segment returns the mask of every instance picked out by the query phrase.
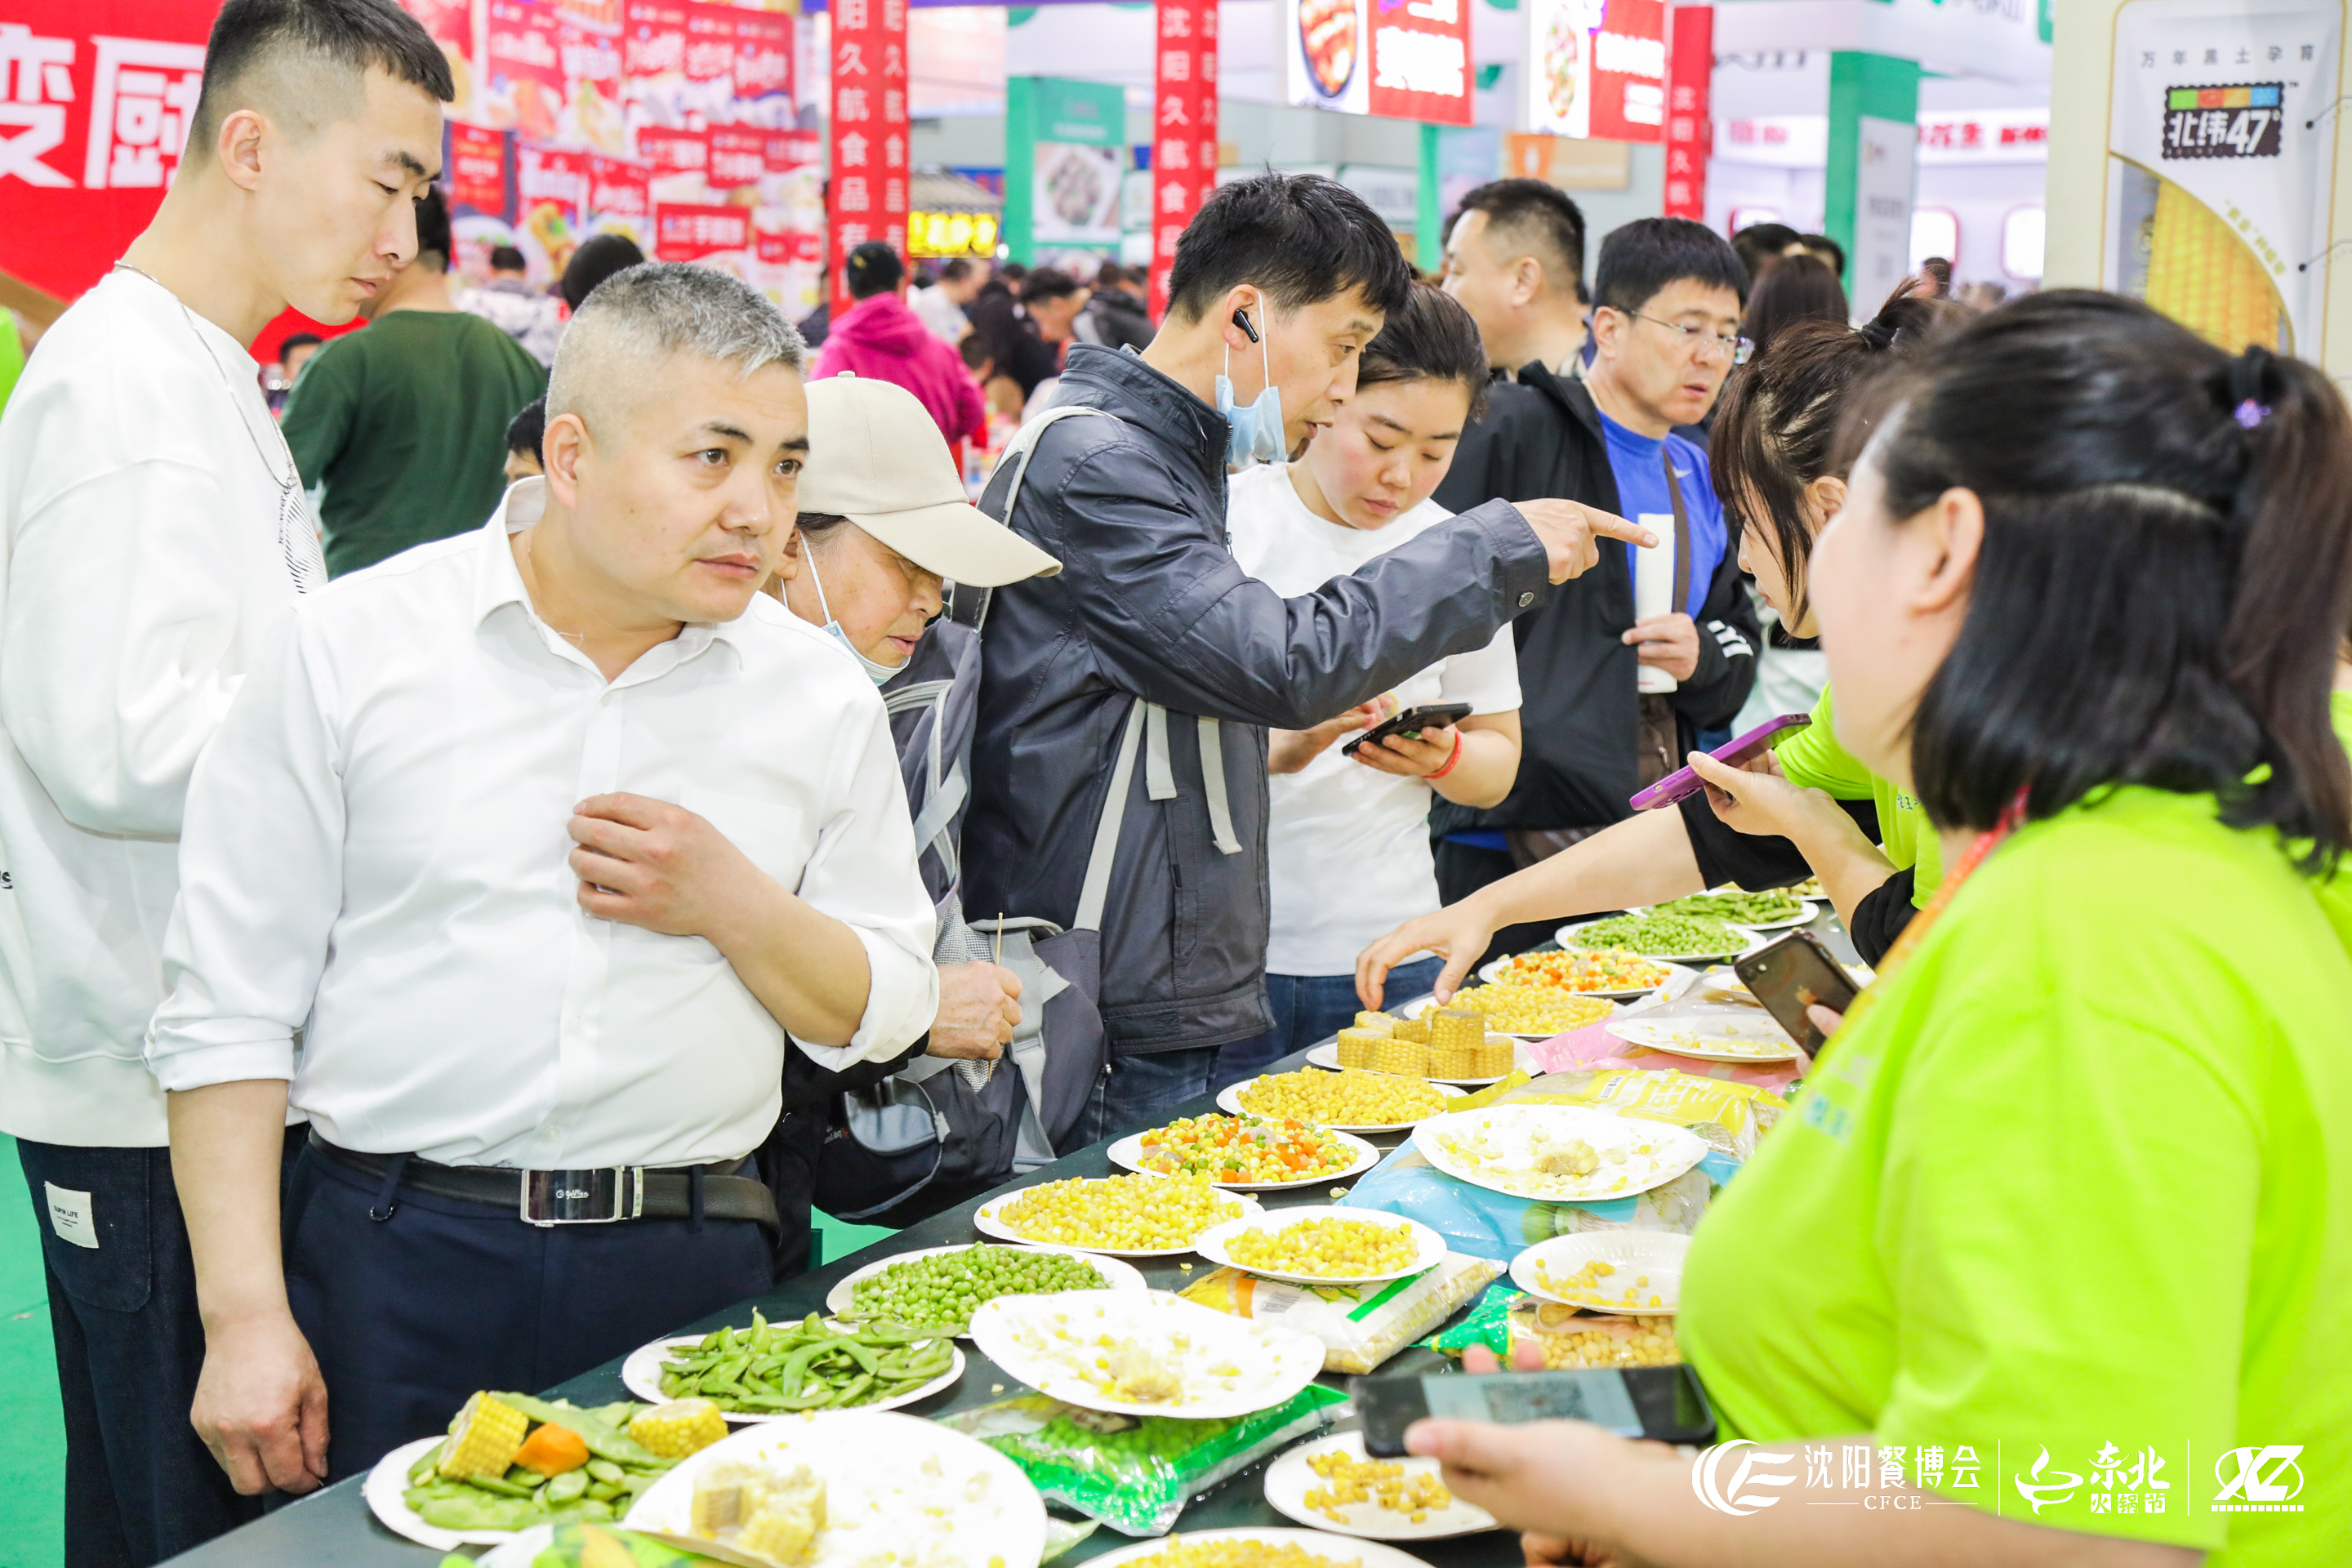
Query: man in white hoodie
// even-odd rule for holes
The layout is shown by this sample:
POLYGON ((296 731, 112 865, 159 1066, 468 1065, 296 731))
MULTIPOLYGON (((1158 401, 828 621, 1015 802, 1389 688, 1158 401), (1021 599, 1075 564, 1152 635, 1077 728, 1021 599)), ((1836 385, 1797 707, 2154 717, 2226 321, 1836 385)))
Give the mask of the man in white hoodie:
POLYGON ((204 1349, 191 1258, 170 1164, 164 1097, 142 1063, 142 1037, 163 992, 160 946, 178 888, 177 842, 187 784, 267 629, 325 574, 297 471, 263 402, 247 344, 289 305, 329 323, 348 321, 416 251, 413 204, 440 168, 441 102, 453 96, 446 58, 394 0, 228 0, 215 22, 184 154, 155 219, 111 273, 59 318, 0 416, 0 1130, 14 1135, 42 1231, 67 1427, 66 1558, 79 1568, 153 1563, 251 1516, 190 1427, 187 1414, 204 1349))

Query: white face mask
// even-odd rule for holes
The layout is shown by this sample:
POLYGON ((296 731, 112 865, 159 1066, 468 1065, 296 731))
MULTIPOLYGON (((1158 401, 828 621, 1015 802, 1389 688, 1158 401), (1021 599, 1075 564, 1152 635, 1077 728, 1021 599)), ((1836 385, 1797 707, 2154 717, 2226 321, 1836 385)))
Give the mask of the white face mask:
POLYGON ((823 628, 842 648, 861 666, 874 685, 880 687, 899 673, 899 668, 882 664, 866 657, 852 644, 837 619, 831 616, 816 564, 814 546, 803 535, 803 554, 820 601, 820 611, 827 617, 823 628))
MULTIPOLYGON (((1258 304, 1260 318, 1257 338, 1262 358, 1264 390, 1248 408, 1237 407, 1229 374, 1220 373, 1214 383, 1216 407, 1230 422, 1228 462, 1237 469, 1285 457, 1287 451, 1279 391, 1271 379, 1270 353, 1265 339, 1270 327, 1261 290, 1258 304)), ((1230 371, 1230 347, 1225 353, 1225 373, 1230 371)))

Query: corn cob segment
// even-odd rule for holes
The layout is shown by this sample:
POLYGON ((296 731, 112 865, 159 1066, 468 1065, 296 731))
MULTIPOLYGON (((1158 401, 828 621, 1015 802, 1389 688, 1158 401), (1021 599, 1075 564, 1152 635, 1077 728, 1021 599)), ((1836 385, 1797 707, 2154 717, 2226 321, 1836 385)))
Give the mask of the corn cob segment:
POLYGON ((527 1416, 486 1393, 478 1392, 470 1395, 451 1424, 448 1438, 436 1469, 443 1478, 459 1479, 503 1477, 523 1442, 529 1424, 527 1416))

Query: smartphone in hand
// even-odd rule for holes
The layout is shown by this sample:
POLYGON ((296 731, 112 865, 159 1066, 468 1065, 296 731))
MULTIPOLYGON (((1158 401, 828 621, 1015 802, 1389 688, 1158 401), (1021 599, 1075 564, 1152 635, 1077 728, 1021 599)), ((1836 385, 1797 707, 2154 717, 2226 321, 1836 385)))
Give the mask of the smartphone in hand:
POLYGON ((1355 737, 1342 747, 1342 755, 1351 756, 1362 746, 1401 732, 1415 739, 1423 730, 1444 727, 1457 722, 1470 714, 1472 706, 1465 701, 1419 705, 1399 713, 1355 737))
MULTIPOLYGON (((1708 754, 1729 766, 1738 766, 1765 750, 1771 737, 1785 731, 1808 727, 1812 721, 1809 714, 1783 714, 1745 733, 1708 754)), ((1635 810, 1654 809, 1675 805, 1704 789, 1705 784, 1693 768, 1685 765, 1629 798, 1629 805, 1635 810)))
POLYGON ((1657 1367, 1599 1368, 1524 1373, 1465 1373, 1356 1378, 1349 1390, 1361 1419, 1367 1455, 1391 1458, 1405 1453, 1403 1435, 1412 1423, 1429 1415, 1509 1424, 1551 1419, 1584 1419, 1625 1436, 1703 1446, 1713 1441, 1717 1424, 1704 1390, 1688 1364, 1657 1367))
POLYGON ((1859 991, 1843 966, 1811 931, 1798 929, 1738 959, 1732 964, 1736 974, 1810 1058, 1827 1039, 1809 1016, 1808 1006, 1818 1004, 1842 1014, 1850 1007, 1859 991))

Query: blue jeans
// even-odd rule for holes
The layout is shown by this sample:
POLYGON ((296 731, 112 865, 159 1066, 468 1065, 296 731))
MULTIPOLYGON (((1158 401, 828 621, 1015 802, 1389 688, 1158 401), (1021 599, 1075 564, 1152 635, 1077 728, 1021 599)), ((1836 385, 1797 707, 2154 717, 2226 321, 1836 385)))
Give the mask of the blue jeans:
MULTIPOLYGON (((1255 1075, 1278 1059, 1324 1041, 1351 1024, 1360 1007, 1352 973, 1300 976, 1268 973, 1265 980, 1276 1026, 1270 1034, 1220 1048, 1215 1073, 1218 1087, 1255 1075)), ((1399 965, 1391 971, 1385 987, 1385 1002, 1404 1002, 1426 994, 1443 971, 1443 961, 1433 956, 1399 965)))
POLYGON ((1212 1076, 1222 1050, 1234 1047, 1206 1047, 1133 1056, 1113 1056, 1097 1082, 1074 1137, 1074 1143, 1092 1143, 1161 1125, 1173 1119, 1177 1106, 1213 1090, 1212 1076))

